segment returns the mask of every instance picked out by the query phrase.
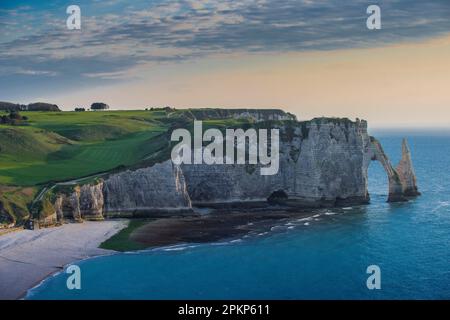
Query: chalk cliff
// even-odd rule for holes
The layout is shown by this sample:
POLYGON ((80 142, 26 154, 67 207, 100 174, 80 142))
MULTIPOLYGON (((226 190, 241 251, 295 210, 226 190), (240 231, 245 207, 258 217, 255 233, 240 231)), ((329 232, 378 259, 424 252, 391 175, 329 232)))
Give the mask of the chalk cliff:
POLYGON ((294 207, 325 207, 368 203, 370 199, 368 192, 368 168, 372 160, 380 161, 387 173, 389 184, 389 192, 388 201, 405 201, 410 197, 419 195, 409 149, 405 140, 403 144, 403 157, 398 167, 394 168, 385 154, 379 141, 368 135, 366 121, 342 119, 320 118, 303 122, 291 121, 272 121, 267 123, 267 127, 280 129, 280 171, 274 176, 261 176, 259 165, 186 165, 176 166, 169 160, 153 166, 111 174, 100 182, 77 187, 69 194, 59 194, 55 203, 55 211, 58 217, 71 217, 75 219, 100 219, 104 217, 131 216, 140 216, 160 214, 174 214, 190 212, 193 206, 222 207, 229 204, 239 205, 268 204, 267 199, 281 198, 283 205, 294 207))
POLYGON ((104 185, 103 192, 105 200, 105 211, 108 216, 130 216, 148 212, 158 212, 158 213, 190 210, 191 206, 191 202, 189 196, 186 191, 186 186, 183 174, 180 167, 174 166, 170 160, 163 163, 157 164, 152 167, 140 169, 135 171, 126 171, 112 176, 105 180, 104 185))
POLYGON ((99 183, 88 184, 81 186, 75 186, 71 193, 58 193, 54 206, 56 215, 60 221, 65 218, 73 219, 79 221, 83 219, 96 220, 101 220, 104 218, 103 213, 104 202, 103 187, 103 182, 97 182, 99 183))
POLYGON ((260 176, 260 166, 224 165, 201 166, 195 165, 184 165, 183 170, 186 180, 189 194, 194 204, 200 204, 204 205, 218 203, 265 201, 276 191, 280 191, 286 194, 290 204, 301 206, 333 206, 342 202, 365 203, 369 200, 367 192, 367 172, 368 161, 366 155, 370 142, 367 132, 367 123, 359 121, 317 119, 312 121, 277 125, 280 130, 280 168, 278 174, 271 176, 260 176))

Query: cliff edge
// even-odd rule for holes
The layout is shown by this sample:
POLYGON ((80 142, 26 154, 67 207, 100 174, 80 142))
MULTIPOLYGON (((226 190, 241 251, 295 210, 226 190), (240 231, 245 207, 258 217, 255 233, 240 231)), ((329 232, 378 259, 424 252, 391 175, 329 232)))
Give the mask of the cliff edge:
MULTIPOLYGON (((368 191, 368 169, 371 161, 380 161, 386 171, 389 183, 388 198, 389 202, 406 201, 411 197, 420 195, 413 167, 409 148, 405 139, 402 148, 402 159, 396 169, 391 163, 378 140, 368 135, 367 122, 363 120, 350 121, 350 119, 318 118, 310 121, 299 122, 294 120, 257 122, 259 126, 280 129, 280 161, 279 172, 272 176, 263 176, 259 174, 260 165, 174 165, 170 159, 153 166, 111 174, 94 183, 73 187, 69 190, 55 191, 53 198, 53 208, 45 216, 57 221, 65 218, 82 219, 102 219, 106 217, 128 217, 191 213, 193 207, 215 207, 265 205, 270 206, 276 200, 276 205, 297 208, 310 208, 339 206, 369 203, 370 197, 368 191)), ((50 206, 46 205, 46 212, 50 206)))

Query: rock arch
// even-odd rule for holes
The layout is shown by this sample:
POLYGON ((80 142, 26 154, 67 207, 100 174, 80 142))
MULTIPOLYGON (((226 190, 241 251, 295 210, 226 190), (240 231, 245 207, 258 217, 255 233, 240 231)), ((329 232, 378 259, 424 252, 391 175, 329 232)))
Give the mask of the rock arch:
POLYGON ((385 153, 380 142, 372 136, 371 141, 370 149, 372 161, 379 161, 382 165, 387 175, 389 184, 388 197, 388 202, 401 202, 406 201, 410 198, 421 194, 418 190, 416 178, 412 163, 409 147, 406 139, 403 139, 402 144, 402 157, 400 162, 396 168, 394 168, 391 162, 385 153))

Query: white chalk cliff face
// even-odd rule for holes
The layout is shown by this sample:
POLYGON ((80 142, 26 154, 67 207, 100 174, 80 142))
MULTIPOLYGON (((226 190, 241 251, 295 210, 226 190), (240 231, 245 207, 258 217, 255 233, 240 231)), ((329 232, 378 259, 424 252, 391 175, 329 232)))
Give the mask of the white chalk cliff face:
POLYGON ((191 203, 190 198, 186 190, 186 185, 183 174, 180 167, 174 166, 170 160, 163 163, 147 168, 140 169, 135 171, 126 171, 112 176, 105 181, 103 191, 105 202, 105 213, 109 216, 126 216, 149 212, 170 212, 188 210, 191 208, 191 203))
POLYGON ((83 186, 71 195, 61 195, 55 206, 60 215, 67 216, 68 210, 74 218, 91 218, 125 216, 149 216, 157 214, 172 214, 192 211, 192 206, 224 207, 224 204, 243 205, 267 203, 267 199, 282 196, 282 204, 291 207, 313 207, 336 206, 368 203, 370 199, 368 192, 368 168, 372 160, 380 160, 387 173, 389 184, 389 201, 405 201, 410 197, 419 195, 409 149, 405 140, 403 144, 403 157, 398 167, 394 168, 385 154, 379 142, 368 135, 366 122, 358 120, 354 122, 347 119, 327 119, 323 118, 305 122, 289 121, 276 123, 280 131, 280 168, 278 174, 271 176, 261 176, 259 165, 188 165, 174 166, 170 160, 147 168, 113 174, 100 183, 92 186, 83 186))
POLYGON ((318 120, 312 122, 292 124, 288 126, 280 126, 280 168, 278 174, 271 176, 261 176, 259 166, 229 165, 186 165, 182 167, 185 177, 189 194, 194 204, 208 204, 234 202, 266 201, 275 192, 279 191, 286 195, 289 203, 299 206, 332 206, 341 202, 364 203, 368 202, 367 185, 367 170, 368 162, 366 154, 370 143, 365 122, 329 121, 318 120))

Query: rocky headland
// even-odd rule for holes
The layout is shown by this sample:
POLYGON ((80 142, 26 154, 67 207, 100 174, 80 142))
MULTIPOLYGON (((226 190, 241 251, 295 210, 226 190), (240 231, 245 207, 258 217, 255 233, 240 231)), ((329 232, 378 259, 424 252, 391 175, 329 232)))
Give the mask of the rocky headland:
MULTIPOLYGON (((170 159, 150 166, 124 170, 106 175, 92 182, 56 188, 42 199, 36 222, 42 225, 53 225, 66 219, 83 220, 98 220, 115 217, 153 217, 192 214, 196 208, 255 208, 281 210, 344 206, 369 203, 368 182, 368 169, 371 161, 379 161, 385 169, 389 183, 388 202, 404 201, 419 195, 416 179, 407 142, 403 141, 401 161, 396 168, 392 165, 378 140, 368 134, 366 121, 358 119, 354 121, 347 119, 323 118, 300 122, 290 115, 258 113, 244 110, 240 113, 233 112, 227 115, 235 118, 252 116, 262 127, 280 128, 280 168, 278 174, 264 177, 259 174, 259 165, 174 165, 170 159)), ((213 111, 204 111, 206 117, 223 116, 223 114, 208 114, 213 111)))

